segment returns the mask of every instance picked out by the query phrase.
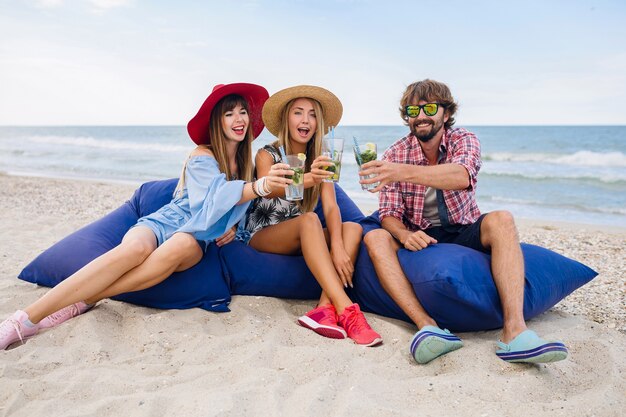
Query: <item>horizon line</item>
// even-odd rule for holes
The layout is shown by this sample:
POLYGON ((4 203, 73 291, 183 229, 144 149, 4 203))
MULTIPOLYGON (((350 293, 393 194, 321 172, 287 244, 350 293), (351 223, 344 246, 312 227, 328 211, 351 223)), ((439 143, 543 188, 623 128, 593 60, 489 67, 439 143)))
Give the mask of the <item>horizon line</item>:
MULTIPOLYGON (((110 124, 56 124, 52 125, 44 124, 40 125, 32 124, 18 125, 0 124, 0 128, 41 128, 74 127, 186 127, 186 124, 110 124)), ((457 127, 540 127, 626 127, 626 124, 459 124, 454 126, 457 127)), ((347 127, 406 127, 406 125, 398 124, 373 124, 369 125, 361 124, 347 124, 338 126, 338 128, 347 127)))

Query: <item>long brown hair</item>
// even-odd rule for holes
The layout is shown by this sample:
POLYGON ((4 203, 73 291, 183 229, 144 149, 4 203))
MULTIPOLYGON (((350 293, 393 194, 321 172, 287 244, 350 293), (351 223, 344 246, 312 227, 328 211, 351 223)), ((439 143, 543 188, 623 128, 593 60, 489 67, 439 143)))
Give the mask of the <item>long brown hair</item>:
MULTIPOLYGON (((322 107, 318 101, 307 97, 303 97, 311 101, 314 109, 317 123, 317 127, 313 137, 306 145, 306 149, 305 172, 310 172, 313 161, 321 154, 322 144, 325 128, 322 107)), ((289 112, 293 104, 298 98, 295 98, 286 104, 281 113, 281 125, 278 134, 278 140, 272 144, 277 148, 282 145, 288 155, 293 153, 289 138, 289 112)), ((315 184, 314 186, 304 190, 303 200, 297 202, 302 212, 308 212, 314 210, 318 202, 320 194, 321 184, 315 184)))
MULTIPOLYGON (((227 180, 233 179, 233 174, 238 179, 250 182, 253 178, 252 150, 251 145, 254 138, 252 125, 248 123, 246 134, 244 140, 238 144, 235 157, 237 168, 237 173, 231 173, 226 145, 227 139, 222 126, 222 117, 226 112, 231 111, 239 104, 249 113, 249 108, 248 104, 244 98, 238 95, 228 95, 219 101, 212 110, 210 118, 209 130, 210 144, 201 146, 211 150, 218 164, 219 170, 226 175, 227 180)), ((185 185, 185 173, 187 162, 185 162, 178 184, 174 192, 174 196, 179 196, 185 185)))

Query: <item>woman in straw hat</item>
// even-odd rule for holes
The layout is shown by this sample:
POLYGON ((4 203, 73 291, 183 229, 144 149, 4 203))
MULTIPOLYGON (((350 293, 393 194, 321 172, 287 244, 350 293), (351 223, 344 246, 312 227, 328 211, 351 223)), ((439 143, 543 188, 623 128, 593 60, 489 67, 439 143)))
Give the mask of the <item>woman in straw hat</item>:
POLYGON ((347 285, 352 286, 352 276, 362 234, 360 225, 350 222, 342 223, 340 211, 336 201, 334 184, 322 181, 333 174, 321 168, 332 165, 327 156, 320 156, 322 139, 330 126, 336 126, 342 116, 342 105, 336 96, 328 90, 319 87, 302 85, 285 89, 271 96, 263 107, 263 120, 269 131, 279 139, 263 148, 255 155, 257 177, 267 176, 267 183, 277 188, 278 184, 272 184, 273 178, 285 174, 293 174, 288 165, 281 163, 280 146, 284 148, 287 154, 305 154, 304 199, 298 202, 286 201, 284 186, 256 201, 247 218, 246 231, 250 234, 245 237, 251 246, 259 251, 290 255, 302 253, 309 268, 323 289, 318 307, 298 319, 299 323, 326 337, 337 338, 349 337, 359 344, 373 346, 382 342, 380 335, 371 329, 359 307, 350 300, 344 289, 347 285), (320 197, 328 229, 323 230, 318 217, 313 211, 320 197))
MULTIPOLYGON (((126 234, 118 246, 89 263, 22 311, 18 310, 0 325, 0 349, 5 349, 11 344, 35 335, 39 329, 53 327, 90 309, 97 301, 122 293, 144 289, 156 285, 175 272, 185 270, 199 262, 209 244, 225 245, 235 238, 235 226, 244 215, 260 184, 252 182, 253 175, 251 143, 261 132, 264 127, 261 116, 262 107, 269 95, 264 87, 252 84, 237 83, 216 86, 188 125, 189 136, 198 146, 190 154, 171 201, 156 212, 140 219, 126 234)), ((275 187, 281 187, 286 179, 278 177, 269 182, 275 187)))

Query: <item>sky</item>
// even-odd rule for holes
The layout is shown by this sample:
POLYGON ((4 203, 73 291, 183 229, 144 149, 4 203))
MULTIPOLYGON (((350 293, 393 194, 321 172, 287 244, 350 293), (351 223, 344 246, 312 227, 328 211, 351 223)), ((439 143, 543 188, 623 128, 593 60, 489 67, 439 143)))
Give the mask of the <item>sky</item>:
POLYGON ((483 1, 275 0, 205 1, 169 0, 0 0, 0 125, 185 125, 217 83, 248 82, 264 85, 270 93, 298 84, 318 85, 333 91, 345 105, 341 125, 402 125, 397 106, 405 87, 427 77, 447 83, 459 105, 456 125, 626 125, 626 3, 622 0, 483 1))

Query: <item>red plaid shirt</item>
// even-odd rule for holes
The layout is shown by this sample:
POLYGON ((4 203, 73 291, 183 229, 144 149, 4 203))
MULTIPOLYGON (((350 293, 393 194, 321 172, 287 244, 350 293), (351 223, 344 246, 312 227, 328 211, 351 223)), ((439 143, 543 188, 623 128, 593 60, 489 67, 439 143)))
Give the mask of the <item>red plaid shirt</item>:
MULTIPOLYGON (((475 196, 475 190, 478 172, 481 166, 481 156, 480 143, 474 134, 462 128, 453 128, 445 131, 440 146, 439 164, 449 163, 458 164, 466 168, 469 174, 470 184, 467 189, 459 190, 442 190, 444 200, 448 213, 448 220, 451 225, 460 224, 464 225, 474 223, 480 215, 475 196)), ((395 182, 387 185, 381 190, 379 197, 379 214, 381 221, 386 217, 390 216, 399 219, 410 231, 425 230, 433 225, 423 217, 423 211, 426 186, 418 184, 403 182, 395 182)), ((397 163, 427 166, 428 162, 416 137, 410 134, 395 142, 383 155, 382 160, 397 163)))

